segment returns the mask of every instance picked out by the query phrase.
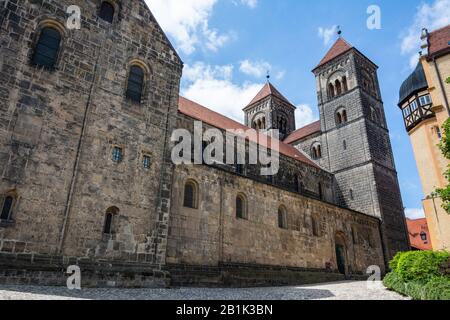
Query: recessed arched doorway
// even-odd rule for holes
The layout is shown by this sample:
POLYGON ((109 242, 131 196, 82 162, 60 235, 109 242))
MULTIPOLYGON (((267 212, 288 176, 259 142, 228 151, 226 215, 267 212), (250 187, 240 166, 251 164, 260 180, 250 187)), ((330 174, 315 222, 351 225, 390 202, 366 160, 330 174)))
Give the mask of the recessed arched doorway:
POLYGON ((347 275, 347 251, 345 239, 343 235, 339 233, 337 233, 335 239, 335 240, 336 261, 339 272, 344 275, 347 275))

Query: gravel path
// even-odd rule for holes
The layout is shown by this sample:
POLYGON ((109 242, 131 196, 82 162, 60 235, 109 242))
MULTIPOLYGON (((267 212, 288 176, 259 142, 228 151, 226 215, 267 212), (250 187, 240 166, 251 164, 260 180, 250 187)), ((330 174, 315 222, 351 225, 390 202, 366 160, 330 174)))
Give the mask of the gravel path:
POLYGON ((379 283, 379 287, 375 289, 367 289, 367 282, 357 282, 348 281, 344 282, 294 287, 235 289, 200 289, 194 288, 172 289, 83 289, 79 291, 70 291, 65 288, 59 287, 10 286, 0 286, 0 300, 76 300, 83 299, 106 300, 408 300, 406 298, 387 290, 379 283))

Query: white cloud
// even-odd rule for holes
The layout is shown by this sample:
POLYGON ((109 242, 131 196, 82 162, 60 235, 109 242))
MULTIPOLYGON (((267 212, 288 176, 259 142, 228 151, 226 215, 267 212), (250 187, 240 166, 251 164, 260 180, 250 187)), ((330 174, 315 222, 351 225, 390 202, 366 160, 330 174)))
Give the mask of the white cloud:
POLYGON ((240 62, 240 66, 239 70, 244 74, 252 76, 256 78, 261 78, 265 76, 268 71, 269 73, 272 69, 272 67, 270 63, 263 61, 256 61, 244 60, 240 62))
POLYGON ((244 123, 244 114, 242 110, 256 95, 260 91, 264 84, 262 83, 247 82, 241 85, 237 84, 233 82, 233 65, 213 66, 207 65, 201 62, 198 62, 191 66, 187 64, 184 69, 183 84, 181 92, 182 95, 215 111, 242 123, 244 123))
POLYGON ((410 208, 405 210, 405 214, 408 218, 413 220, 423 218, 425 217, 425 214, 423 209, 415 208, 410 208))
POLYGON ((302 105, 298 105, 295 113, 296 121, 296 125, 297 129, 301 128, 313 122, 318 120, 318 117, 314 114, 313 110, 309 105, 305 104, 300 104, 302 105))
MULTIPOLYGON (((267 74, 267 72, 271 73, 275 68, 269 63, 265 61, 259 60, 261 61, 253 61, 246 59, 239 62, 239 68, 240 72, 258 79, 263 79, 267 74)), ((274 78, 277 80, 281 80, 285 75, 285 70, 276 70, 274 78)))
POLYGON ((426 3, 419 6, 412 23, 407 30, 400 35, 402 40, 401 45, 401 52, 405 55, 411 55, 410 61, 410 65, 413 69, 416 65, 418 60, 418 52, 421 50, 420 47, 421 42, 420 37, 422 28, 427 28, 430 32, 432 31, 450 24, 450 0, 436 0, 431 4, 426 3))
POLYGON ((233 3, 237 5, 240 4, 244 5, 252 9, 256 8, 258 5, 258 0, 234 0, 233 3))
POLYGON ((146 0, 147 4, 165 32, 174 38, 177 49, 188 55, 193 53, 197 47, 203 45, 203 49, 211 50, 215 51, 226 44, 232 37, 228 34, 222 34, 216 29, 209 28, 209 20, 211 17, 214 6, 218 0, 146 0))
POLYGON ((334 36, 337 32, 338 30, 338 26, 336 25, 333 26, 328 28, 323 27, 319 27, 318 32, 318 36, 322 39, 325 46, 329 45, 334 36))

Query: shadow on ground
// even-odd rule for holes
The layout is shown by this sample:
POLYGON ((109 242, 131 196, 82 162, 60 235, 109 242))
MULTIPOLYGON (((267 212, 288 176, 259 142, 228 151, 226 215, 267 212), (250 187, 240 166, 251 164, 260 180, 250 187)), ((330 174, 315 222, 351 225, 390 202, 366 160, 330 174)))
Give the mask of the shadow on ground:
POLYGON ((192 288, 170 289, 95 289, 69 290, 63 287, 45 287, 23 286, 0 286, 0 299, 10 299, 41 300, 52 299, 50 300, 75 299, 110 300, 304 300, 323 299, 335 297, 331 291, 327 290, 299 287, 265 288, 231 289, 216 289, 192 288))

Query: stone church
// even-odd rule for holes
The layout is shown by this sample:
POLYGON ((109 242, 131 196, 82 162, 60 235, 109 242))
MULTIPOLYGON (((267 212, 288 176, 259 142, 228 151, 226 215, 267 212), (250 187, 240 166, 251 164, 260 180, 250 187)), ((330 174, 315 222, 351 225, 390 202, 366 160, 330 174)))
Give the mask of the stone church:
MULTIPOLYGON (((377 66, 362 53, 342 39, 338 40, 313 71, 316 79, 320 120, 296 131, 293 105, 269 82, 244 109, 245 124, 239 123, 179 95, 183 63, 143 0, 2 0, 0 6, 0 283, 17 283, 59 285, 66 283, 68 266, 80 266, 82 286, 245 286, 297 284, 365 277, 368 266, 377 265, 384 273, 387 262, 395 253, 409 248, 402 203, 377 76, 377 66), (202 121, 204 129, 255 129, 273 138, 273 130, 279 130, 280 171, 274 176, 259 175, 260 164, 175 165, 171 159, 172 131, 182 128, 192 132, 196 121, 202 121), (70 29, 66 23, 71 14, 67 9, 73 4, 81 9, 80 29, 70 29)), ((259 142, 246 139, 244 148, 248 151, 260 147, 259 142)))

